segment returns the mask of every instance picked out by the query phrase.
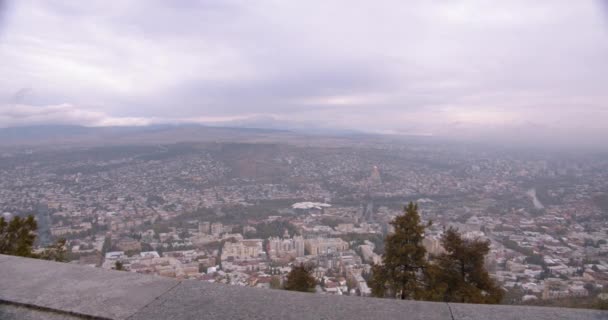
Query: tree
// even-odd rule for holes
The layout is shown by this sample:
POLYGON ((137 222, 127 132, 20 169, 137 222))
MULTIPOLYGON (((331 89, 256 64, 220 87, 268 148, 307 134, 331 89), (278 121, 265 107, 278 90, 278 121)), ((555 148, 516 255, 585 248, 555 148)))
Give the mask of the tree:
POLYGON ((53 244, 43 250, 37 257, 44 260, 51 260, 61 262, 66 262, 67 260, 66 239, 61 238, 53 244))
POLYGON ((280 289, 281 287, 281 280, 280 276, 272 276, 270 284, 270 287, 273 289, 280 289))
POLYGON ((418 293, 416 298, 421 300, 432 301, 443 301, 445 293, 447 289, 448 284, 444 280, 442 276, 443 270, 437 265, 433 263, 429 263, 423 271, 423 288, 418 293))
POLYGON ((388 235, 385 239, 385 252, 382 265, 375 265, 373 268, 373 274, 370 280, 370 287, 374 296, 379 297, 397 297, 401 299, 418 298, 424 285, 422 272, 427 266, 426 251, 422 243, 426 226, 421 221, 417 204, 410 202, 404 209, 404 214, 395 218, 390 224, 396 229, 393 234, 388 235))
POLYGON ((313 292, 315 288, 316 284, 316 279, 311 275, 312 268, 303 264, 298 265, 300 266, 296 266, 288 273, 286 281, 284 287, 287 290, 293 291, 308 292, 313 292))
POLYGON ((437 266, 439 269, 433 281, 444 284, 443 301, 450 302, 477 303, 490 303, 494 304, 500 302, 504 293, 495 283, 490 277, 484 265, 484 260, 485 256, 489 251, 489 241, 484 241, 477 239, 464 239, 457 229, 448 228, 442 237, 441 242, 446 252, 440 255, 437 260, 437 266))
POLYGON ((533 264, 543 266, 545 265, 543 256, 539 254, 534 254, 525 258, 525 262, 529 264, 533 264))
POLYGON ((386 270, 383 265, 377 264, 372 264, 371 276, 368 282, 369 288, 370 286, 372 296, 377 297, 385 297, 387 294, 387 286, 388 280, 386 270))
POLYGON ((6 221, 4 217, 0 217, 0 254, 12 255, 26 257, 33 257, 34 255, 32 251, 36 237, 37 223, 33 216, 30 215, 25 218, 23 218, 16 216, 9 222, 6 221))
POLYGON ((106 236, 104 239, 104 242, 102 247, 101 254, 104 255, 108 252, 110 252, 112 248, 112 243, 111 238, 110 236, 106 236))
POLYGON ((67 261, 66 239, 61 239, 38 253, 33 252, 33 246, 36 240, 37 223, 35 219, 32 215, 28 215, 25 219, 16 215, 10 222, 6 221, 4 217, 0 217, 0 254, 4 254, 18 256, 63 262, 67 261))

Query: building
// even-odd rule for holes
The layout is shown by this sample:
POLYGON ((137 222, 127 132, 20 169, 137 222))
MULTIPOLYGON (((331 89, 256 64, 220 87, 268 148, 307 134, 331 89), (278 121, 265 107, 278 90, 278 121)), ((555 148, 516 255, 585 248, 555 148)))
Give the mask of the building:
POLYGON ((137 240, 130 238, 121 238, 116 245, 116 249, 117 248, 122 251, 140 251, 141 249, 141 243, 137 240))
POLYGON ((545 281, 542 297, 543 300, 551 299, 555 299, 569 297, 583 297, 588 295, 588 291, 581 285, 576 284, 574 285, 569 285, 563 281, 559 279, 552 279, 545 281))
POLYGON ((222 232, 223 234, 224 229, 223 228, 223 224, 218 222, 216 223, 212 223, 210 227, 211 236, 212 235, 218 237, 219 237, 222 232))
POLYGON ((268 252, 271 258, 296 257, 300 257, 304 256, 305 252, 305 242, 303 236, 296 236, 292 238, 288 236, 282 239, 277 237, 273 237, 269 238, 268 248, 268 252))
POLYGON ((259 239, 248 239, 235 242, 226 242, 222 250, 221 259, 222 261, 231 259, 238 260, 245 260, 258 258, 263 252, 263 240, 259 239))
POLYGON ((378 254, 374 253, 374 249, 371 245, 367 244, 365 244, 359 246, 360 250, 361 250, 361 254, 364 260, 369 263, 374 263, 376 264, 381 263, 382 259, 378 254))
POLYGON ((305 248, 308 253, 312 255, 317 255, 330 253, 343 251, 347 250, 349 246, 347 242, 339 238, 322 238, 318 237, 320 238, 308 239, 305 240, 305 248))
POLYGON ((427 236, 423 239, 422 243, 428 254, 436 256, 446 252, 441 244, 440 236, 436 235, 431 235, 433 236, 427 236))

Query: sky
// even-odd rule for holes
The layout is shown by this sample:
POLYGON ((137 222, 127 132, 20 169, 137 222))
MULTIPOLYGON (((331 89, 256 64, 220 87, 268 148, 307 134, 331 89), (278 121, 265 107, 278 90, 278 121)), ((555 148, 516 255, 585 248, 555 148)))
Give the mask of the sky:
POLYGON ((0 87, 0 127, 48 124, 73 124, 91 126, 136 125, 191 122, 221 125, 305 127, 345 129, 394 134, 468 137, 509 137, 521 140, 559 139, 578 143, 608 136, 608 1, 579 0, 524 1, 435 1, 235 0, 159 1, 155 0, 111 1, 0 0, 0 87))

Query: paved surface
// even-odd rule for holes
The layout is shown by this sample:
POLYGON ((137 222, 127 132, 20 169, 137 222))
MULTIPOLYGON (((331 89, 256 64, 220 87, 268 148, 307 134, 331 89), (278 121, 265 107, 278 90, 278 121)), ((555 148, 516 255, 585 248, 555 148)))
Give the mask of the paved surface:
POLYGON ((64 314, 56 312, 40 310, 31 308, 7 304, 0 303, 0 319, 5 320, 82 320, 86 318, 64 314))
POLYGON ((355 297, 345 297, 321 295, 306 293, 294 293, 277 290, 270 290, 188 281, 184 281, 181 285, 165 295, 159 302, 148 306, 133 316, 133 320, 140 320, 149 319, 155 316, 159 319, 203 319, 207 320, 224 319, 349 319, 353 320, 364 319, 451 319, 450 312, 446 303, 402 301, 355 297))
POLYGON ((608 311, 553 308, 479 305, 407 301, 367 298, 333 296, 239 287, 193 281, 183 281, 125 272, 105 270, 74 265, 0 255, 0 301, 16 303, 22 306, 0 304, 0 319, 25 319, 74 320, 83 317, 99 319, 127 319, 131 320, 182 319, 345 319, 353 320, 364 319, 405 319, 474 320, 545 319, 549 320, 578 319, 608 320, 608 311))
POLYGON ((144 275, 121 271, 110 271, 101 269, 34 259, 4 256, 0 256, 0 300, 70 312, 114 319, 125 319, 179 283, 177 280, 144 275))
POLYGON ((454 319, 463 320, 476 320, 480 319, 491 320, 510 320, 533 319, 562 320, 573 319, 601 319, 608 320, 608 311, 545 307, 519 306, 492 305, 459 304, 449 303, 450 307, 454 315, 454 319))

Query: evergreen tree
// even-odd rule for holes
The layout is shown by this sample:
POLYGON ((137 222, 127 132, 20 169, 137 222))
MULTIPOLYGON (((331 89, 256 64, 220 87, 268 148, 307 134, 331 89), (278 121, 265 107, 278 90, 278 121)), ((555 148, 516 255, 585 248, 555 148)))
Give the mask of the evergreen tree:
POLYGON ((437 266, 439 269, 431 281, 441 284, 443 284, 443 301, 449 302, 478 303, 489 303, 493 304, 498 303, 502 300, 503 292, 490 277, 484 265, 484 260, 485 256, 489 251, 489 241, 484 241, 477 239, 464 239, 457 229, 448 228, 442 237, 441 242, 446 252, 440 255, 437 260, 437 266))
POLYGON ((383 297, 387 296, 387 286, 388 280, 386 270, 383 265, 379 264, 372 264, 371 276, 368 282, 368 286, 370 287, 372 296, 377 297, 383 297))
POLYGON ((112 243, 111 238, 110 236, 106 236, 104 239, 104 242, 102 247, 101 254, 104 255, 112 250, 112 243))
POLYGON ((33 252, 33 246, 36 240, 37 221, 30 215, 25 218, 16 216, 8 223, 4 217, 0 217, 0 254, 4 254, 18 256, 36 258, 63 262, 67 261, 66 239, 59 239, 55 244, 51 245, 38 254, 33 252))
POLYGON ((23 218, 16 216, 9 222, 6 221, 4 217, 0 217, 0 254, 12 255, 26 257, 34 257, 32 250, 36 237, 37 223, 33 216, 29 215, 28 217, 23 218))
POLYGON ((383 256, 383 265, 374 265, 372 278, 370 280, 370 287, 374 296, 381 297, 397 297, 401 299, 419 298, 424 285, 423 280, 423 271, 427 266, 426 251, 422 244, 424 236, 425 225, 421 223, 420 217, 417 204, 410 202, 404 209, 404 214, 395 218, 396 219, 390 223, 395 229, 394 233, 387 236, 385 240, 385 253, 383 256))
POLYGON ((311 275, 312 268, 303 264, 298 265, 300 266, 296 266, 288 273, 286 281, 284 287, 287 290, 293 291, 308 292, 313 292, 315 288, 316 282, 315 278, 311 275))
POLYGON ((47 247, 38 255, 38 258, 46 260, 51 260, 61 262, 67 262, 66 239, 61 238, 53 244, 47 247))
POLYGON ((281 287, 281 278, 278 276, 272 276, 270 284, 270 287, 273 289, 280 289, 281 287))
POLYGON ((415 299, 430 301, 443 301, 447 287, 447 283, 443 281, 442 273, 443 271, 439 266, 433 263, 429 263, 426 268, 423 272, 423 277, 424 279, 422 287, 415 299))

